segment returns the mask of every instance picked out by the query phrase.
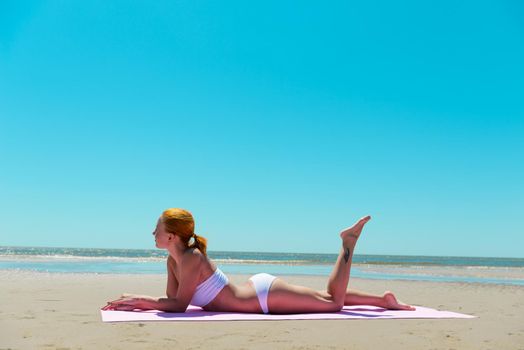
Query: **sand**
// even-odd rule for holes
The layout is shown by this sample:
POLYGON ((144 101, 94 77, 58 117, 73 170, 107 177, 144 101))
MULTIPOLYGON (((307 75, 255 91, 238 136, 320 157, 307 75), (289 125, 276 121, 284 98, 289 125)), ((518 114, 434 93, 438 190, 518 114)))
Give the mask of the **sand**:
MULTIPOLYGON (((99 308, 124 292, 161 296, 165 289, 165 277, 158 275, 118 275, 70 274, 0 271, 0 349, 254 349, 485 349, 524 349, 524 287, 519 286, 431 282, 366 280, 352 278, 350 287, 375 293, 391 290, 403 301, 418 305, 475 315, 476 319, 394 320, 333 320, 202 322, 102 323, 99 308)), ((325 289, 326 277, 284 276, 287 281, 320 289, 325 289)), ((244 282, 248 276, 228 275, 232 282, 244 282)))

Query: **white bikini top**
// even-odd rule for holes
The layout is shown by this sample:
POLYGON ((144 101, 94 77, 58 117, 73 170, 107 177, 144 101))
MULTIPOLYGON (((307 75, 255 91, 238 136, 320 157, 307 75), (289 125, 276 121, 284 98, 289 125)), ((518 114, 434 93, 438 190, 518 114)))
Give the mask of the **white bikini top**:
POLYGON ((202 307, 210 303, 218 294, 229 282, 227 276, 217 267, 214 273, 210 277, 200 284, 197 287, 190 303, 192 305, 198 306, 202 307))

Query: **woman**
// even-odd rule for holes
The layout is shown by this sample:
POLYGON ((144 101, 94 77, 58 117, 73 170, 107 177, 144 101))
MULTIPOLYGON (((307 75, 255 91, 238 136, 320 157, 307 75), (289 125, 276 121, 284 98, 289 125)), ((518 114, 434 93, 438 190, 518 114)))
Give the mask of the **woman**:
POLYGON ((341 232, 342 247, 334 268, 329 278, 326 291, 318 291, 305 287, 290 284, 277 277, 263 273, 252 276, 249 281, 241 285, 235 285, 229 282, 227 277, 208 258, 206 254, 207 242, 205 238, 194 233, 194 221, 191 213, 183 209, 173 208, 164 211, 158 221, 154 232, 156 247, 168 250, 167 267, 168 274, 166 298, 158 298, 146 296, 124 294, 120 299, 108 302, 103 310, 121 310, 128 311, 136 309, 148 310, 152 309, 170 312, 185 312, 189 304, 199 306, 208 311, 219 311, 253 313, 272 313, 277 314, 290 313, 339 312, 344 305, 373 305, 390 309, 413 310, 412 306, 399 303, 391 292, 386 292, 382 296, 347 290, 352 260, 355 246, 364 226, 372 217, 366 216, 350 227, 341 232), (188 244, 192 237, 194 242, 188 244))

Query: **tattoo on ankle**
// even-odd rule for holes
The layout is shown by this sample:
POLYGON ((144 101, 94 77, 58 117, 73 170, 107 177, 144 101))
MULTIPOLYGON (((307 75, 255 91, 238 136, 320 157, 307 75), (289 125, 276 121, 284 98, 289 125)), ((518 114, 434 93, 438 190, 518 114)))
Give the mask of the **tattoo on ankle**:
POLYGON ((350 256, 350 252, 349 248, 345 248, 344 259, 346 264, 348 261, 350 256))

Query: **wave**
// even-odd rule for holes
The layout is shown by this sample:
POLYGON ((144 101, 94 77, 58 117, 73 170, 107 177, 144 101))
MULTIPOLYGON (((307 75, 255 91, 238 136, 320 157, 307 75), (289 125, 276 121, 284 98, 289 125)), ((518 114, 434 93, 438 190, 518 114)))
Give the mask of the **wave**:
MULTIPOLYGON (((0 260, 43 261, 103 261, 157 263, 165 260, 167 256, 166 252, 161 250, 135 249, 70 248, 13 247, 0 247, 0 260)), ((373 255, 356 254, 353 259, 353 263, 357 265, 403 267, 443 267, 443 266, 480 268, 503 267, 524 267, 524 258, 491 258, 469 257, 421 256, 373 255)), ((241 252, 210 251, 208 255, 214 263, 232 265, 236 264, 259 265, 333 265, 337 259, 337 254, 291 253, 241 252)))
MULTIPOLYGON (((4 254, 0 256, 0 261, 8 262, 39 263, 92 263, 145 264, 165 265, 166 256, 160 257, 130 257, 108 256, 88 256, 66 255, 6 255, 4 254)), ((399 262, 377 261, 370 261, 355 259, 353 266, 370 270, 379 269, 385 269, 392 271, 406 269, 423 273, 437 269, 444 271, 449 269, 460 270, 482 271, 521 270, 524 267, 516 266, 452 265, 418 262, 399 262)), ((263 259, 218 258, 211 260, 218 265, 251 265, 294 266, 314 266, 323 267, 323 269, 331 268, 335 262, 330 262, 315 260, 285 260, 263 259)))

